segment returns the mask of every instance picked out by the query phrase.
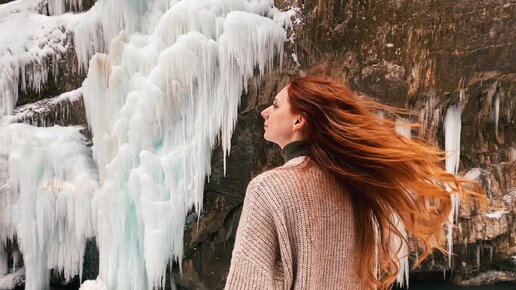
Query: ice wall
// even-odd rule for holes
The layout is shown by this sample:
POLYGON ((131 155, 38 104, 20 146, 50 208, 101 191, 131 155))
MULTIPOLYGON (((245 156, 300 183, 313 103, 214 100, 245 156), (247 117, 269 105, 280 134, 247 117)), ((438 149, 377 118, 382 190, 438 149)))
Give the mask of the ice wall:
POLYGON ((49 289, 49 269, 61 270, 66 280, 81 272, 86 240, 95 236, 95 226, 91 203, 95 191, 98 185, 96 171, 91 156, 91 151, 86 146, 78 127, 61 127, 39 128, 25 124, 11 123, 5 118, 0 121, 0 162, 8 174, 8 179, 3 174, 0 179, 0 200, 2 220, 0 227, 0 248, 4 247, 5 242, 16 237, 20 249, 23 253, 26 275, 25 289, 32 290, 49 289))
POLYGON ((163 287, 168 263, 182 260, 185 217, 191 209, 201 213, 205 178, 210 172, 211 151, 218 140, 221 144, 224 156, 229 153, 231 137, 237 117, 241 93, 246 90, 248 80, 256 72, 261 75, 273 65, 274 56, 279 55, 280 67, 286 35, 285 26, 290 25, 273 6, 273 1, 199 0, 164 2, 152 1, 142 6, 136 1, 117 6, 118 1, 99 1, 90 11, 98 17, 82 24, 76 35, 78 56, 89 73, 82 87, 87 116, 93 137, 93 155, 99 169, 100 189, 94 201, 98 216, 98 231, 97 240, 100 256, 99 277, 95 283, 87 282, 83 288, 101 285, 110 289, 147 289, 163 287), (102 41, 114 37, 107 54, 95 54, 86 66, 85 61, 90 53, 108 44, 102 41), (120 34, 113 27, 124 27, 120 34))

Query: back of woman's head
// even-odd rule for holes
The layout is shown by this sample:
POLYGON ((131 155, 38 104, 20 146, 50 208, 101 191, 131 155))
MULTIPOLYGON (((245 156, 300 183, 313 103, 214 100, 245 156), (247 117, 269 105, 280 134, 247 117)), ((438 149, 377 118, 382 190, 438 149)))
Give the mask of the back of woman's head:
MULTIPOLYGON (((422 250, 416 265, 423 261, 434 247, 444 251, 439 244, 452 207, 451 194, 481 196, 481 189, 477 183, 448 173, 442 167, 442 162, 445 158, 445 153, 417 138, 406 138, 397 133, 395 129, 396 121, 391 119, 409 111, 381 104, 365 96, 360 97, 351 91, 345 84, 328 78, 308 76, 294 79, 288 86, 288 97, 293 113, 302 115, 306 120, 305 136, 309 146, 311 159, 323 170, 335 176, 350 194, 355 219, 358 250, 359 273, 365 284, 372 288, 376 286, 382 289, 391 288, 401 268, 397 257, 401 249, 399 241, 406 241, 405 235, 396 224, 400 219, 408 233, 417 239, 422 250)), ((419 124, 404 124, 411 128, 418 129, 419 124)))

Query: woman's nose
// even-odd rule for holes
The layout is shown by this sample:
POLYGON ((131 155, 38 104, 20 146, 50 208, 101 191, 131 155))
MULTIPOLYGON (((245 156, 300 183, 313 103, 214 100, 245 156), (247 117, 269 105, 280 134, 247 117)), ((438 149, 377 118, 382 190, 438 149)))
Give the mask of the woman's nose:
POLYGON ((266 121, 268 117, 268 108, 264 109, 261 113, 261 115, 266 121))

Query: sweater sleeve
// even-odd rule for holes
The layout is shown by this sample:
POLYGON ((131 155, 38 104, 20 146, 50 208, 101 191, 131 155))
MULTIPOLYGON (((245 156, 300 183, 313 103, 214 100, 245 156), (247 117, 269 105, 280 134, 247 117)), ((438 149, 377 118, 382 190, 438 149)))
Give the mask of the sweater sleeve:
POLYGON ((268 191, 264 187, 259 176, 250 182, 246 192, 241 216, 237 231, 236 236, 229 273, 227 279, 225 290, 270 289, 274 289, 275 271, 276 258, 279 250, 277 232, 274 220, 273 202, 268 191))

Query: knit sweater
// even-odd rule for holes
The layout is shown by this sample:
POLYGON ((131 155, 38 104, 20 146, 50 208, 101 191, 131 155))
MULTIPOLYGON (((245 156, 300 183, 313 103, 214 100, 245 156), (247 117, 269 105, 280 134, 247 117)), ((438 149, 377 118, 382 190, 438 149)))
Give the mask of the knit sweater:
POLYGON ((357 251, 352 210, 348 194, 332 177, 324 173, 307 156, 299 156, 288 161, 285 165, 258 175, 249 183, 238 228, 229 272, 225 289, 230 290, 262 289, 266 290, 283 289, 336 289, 363 290, 357 274, 357 251))

